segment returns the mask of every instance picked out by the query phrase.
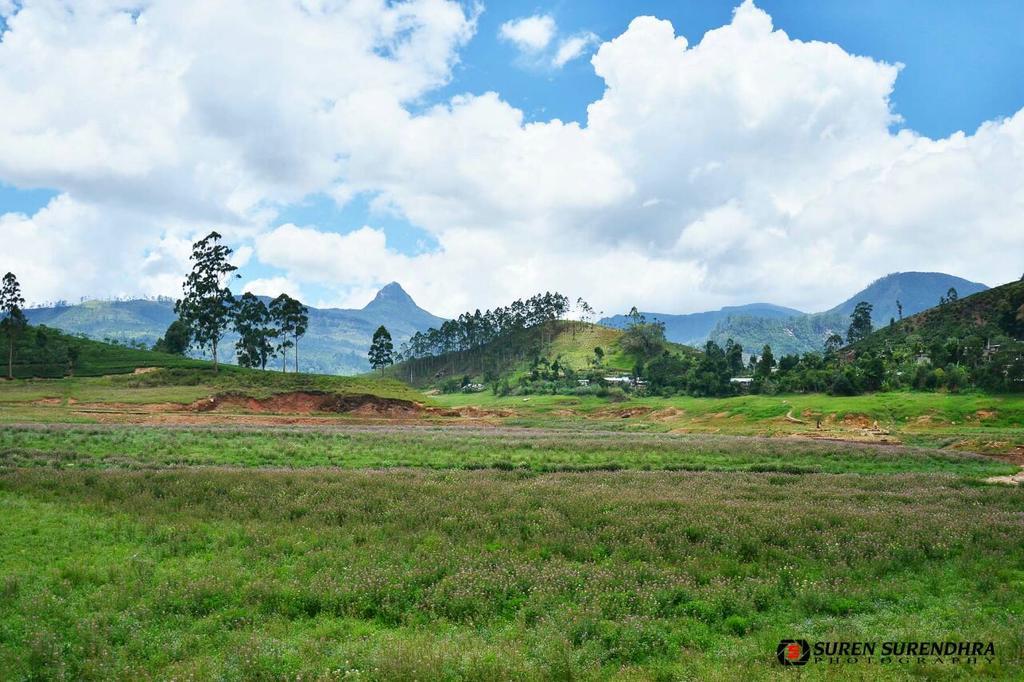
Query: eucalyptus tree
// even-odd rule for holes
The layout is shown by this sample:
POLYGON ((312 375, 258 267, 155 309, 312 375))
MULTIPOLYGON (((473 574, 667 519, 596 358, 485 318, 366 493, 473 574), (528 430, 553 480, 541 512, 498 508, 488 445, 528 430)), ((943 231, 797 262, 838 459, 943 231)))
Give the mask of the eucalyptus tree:
POLYGON ((235 345, 237 358, 240 365, 247 367, 258 367, 265 370, 269 357, 273 354, 275 347, 272 341, 278 334, 269 311, 263 300, 248 291, 238 300, 234 313, 234 329, 239 337, 235 345))
POLYGON ((8 344, 8 378, 13 379, 14 342, 16 337, 26 326, 26 320, 22 310, 26 302, 21 293, 21 288, 14 273, 8 272, 3 278, 0 288, 0 324, 7 338, 8 344))
POLYGON ((873 330, 871 315, 874 308, 870 302, 862 301, 857 303, 851 316, 851 322, 848 329, 846 340, 848 344, 852 344, 869 336, 873 330))
POLYGON ((286 353, 289 348, 295 348, 295 372, 299 372, 298 339, 306 333, 309 324, 308 309, 302 303, 283 293, 271 301, 269 308, 270 316, 279 332, 279 341, 276 349, 282 354, 282 372, 287 370, 286 353))
POLYGON ((233 250, 220 243, 221 235, 214 231, 194 244, 191 258, 193 266, 183 285, 183 298, 176 302, 175 311, 189 327, 193 343, 203 349, 211 347, 215 372, 218 370, 218 346, 231 321, 234 307, 234 298, 227 285, 232 277, 240 277, 235 272, 238 268, 227 261, 233 250))

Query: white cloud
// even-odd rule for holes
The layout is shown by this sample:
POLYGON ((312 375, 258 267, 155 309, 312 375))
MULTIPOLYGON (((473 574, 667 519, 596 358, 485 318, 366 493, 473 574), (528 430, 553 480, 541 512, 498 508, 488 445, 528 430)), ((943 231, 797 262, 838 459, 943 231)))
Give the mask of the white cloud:
POLYGON ((559 38, 556 42, 559 32, 555 19, 551 15, 539 14, 508 21, 502 24, 498 34, 501 39, 513 43, 520 52, 519 58, 521 64, 534 68, 559 69, 569 62, 584 55, 588 49, 600 42, 599 36, 591 32, 585 31, 559 38))
MULTIPOLYGON (((882 274, 896 270, 939 269, 993 283, 1016 277, 1024 238, 1016 219, 1024 210, 1024 169, 1018 162, 1024 142, 1024 113, 987 124, 974 134, 933 141, 906 129, 892 132, 899 119, 889 104, 900 66, 848 54, 836 44, 793 40, 773 27, 769 16, 749 2, 738 8, 731 24, 706 34, 700 43, 690 47, 669 22, 637 17, 623 35, 601 46, 592 63, 607 87, 602 98, 589 106, 586 125, 524 122, 522 114, 492 93, 460 97, 415 117, 396 106, 370 121, 353 117, 349 182, 382 192, 380 199, 436 235, 447 264, 469 257, 457 244, 468 234, 486 235, 489 267, 460 276, 457 268, 429 274, 473 290, 480 306, 561 282, 609 309, 627 309, 633 302, 677 312, 757 298, 818 310, 828 307, 882 274)), ((438 296, 442 312, 458 311, 438 296)))
POLYGON ((4 8, 10 13, 0 50, 0 180, 21 187, 53 187, 64 193, 61 202, 29 218, 7 215, 3 219, 28 235, 29 262, 18 268, 26 272, 50 264, 39 287, 26 281, 26 290, 38 298, 119 291, 148 284, 135 278, 137 258, 145 259, 144 268, 170 267, 170 260, 141 246, 159 249, 164 242, 204 233, 213 227, 237 241, 263 231, 279 206, 319 191, 344 196, 340 110, 352 110, 349 100, 367 93, 397 105, 414 100, 448 81, 459 47, 471 37, 476 21, 459 3, 446 0, 362 0, 342 4, 272 0, 255 4, 238 0, 210 3, 199 0, 148 0, 131 12, 126 4, 96 0, 27 0, 4 8), (50 257, 45 248, 71 242, 83 276, 91 263, 107 263, 106 281, 63 279, 61 262, 50 257), (99 225, 92 234, 67 215, 78 210, 99 225))
MULTIPOLYGON (((835 44, 791 39, 751 2, 739 6, 732 21, 690 46, 669 22, 640 16, 618 37, 601 45, 591 61, 606 89, 581 122, 529 121, 496 93, 466 94, 414 114, 410 105, 445 82, 475 22, 460 6, 439 0, 362 0, 339 7, 288 3, 148 3, 136 20, 99 2, 79 3, 68 13, 56 1, 30 0, 11 21, 0 51, 0 179, 25 186, 55 186, 65 193, 34 216, 4 215, 0 226, 15 246, 0 252, 0 268, 15 268, 32 298, 127 292, 177 293, 190 239, 215 227, 237 245, 253 244, 256 258, 305 291, 325 289, 349 305, 379 285, 397 279, 426 307, 442 315, 497 305, 547 288, 585 297, 609 314, 636 305, 674 313, 763 299, 813 310, 828 307, 878 276, 894 270, 943 270, 992 284, 1018 277, 1024 244, 1024 112, 945 139, 930 139, 903 128, 889 102, 901 67, 848 53, 835 44), (397 253, 374 223, 343 235, 323 226, 276 225, 275 207, 316 191, 345 201, 367 192, 375 209, 401 215, 433 236, 437 249, 414 257, 397 253)), ((551 62, 568 43, 554 27, 535 58, 551 62)))
POLYGON ((499 30, 499 36, 505 40, 513 43, 519 50, 529 53, 537 53, 547 48, 557 33, 556 21, 549 15, 533 15, 509 21, 502 24, 499 30))
POLYGON ((564 39, 560 42, 557 50, 552 59, 552 66, 559 69, 569 62, 582 56, 588 48, 599 43, 600 39, 597 35, 591 32, 584 32, 564 39))
POLYGON ((298 300, 303 300, 303 296, 299 285, 286 277, 272 277, 251 280, 244 285, 243 292, 248 292, 257 295, 275 298, 281 294, 286 294, 298 300))
MULTIPOLYGON (((200 235, 191 226, 174 223, 162 224, 153 217, 140 212, 78 201, 65 194, 57 196, 32 216, 16 213, 0 214, 0 232, 3 236, 4 249, 0 249, 0 270, 16 272, 29 302, 61 299, 76 300, 81 296, 98 297, 169 294, 174 295, 180 292, 183 273, 187 271, 192 239, 200 235)), ((235 235, 230 226, 207 226, 222 229, 227 236, 235 235)))

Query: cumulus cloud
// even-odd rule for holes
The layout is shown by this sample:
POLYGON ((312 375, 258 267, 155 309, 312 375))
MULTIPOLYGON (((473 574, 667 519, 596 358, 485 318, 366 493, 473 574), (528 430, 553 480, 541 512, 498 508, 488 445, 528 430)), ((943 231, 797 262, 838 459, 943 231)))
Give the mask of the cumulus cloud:
POLYGON ((558 38, 559 32, 555 19, 551 15, 539 14, 508 21, 502 24, 498 34, 500 38, 515 45, 520 53, 520 62, 530 67, 559 69, 569 62, 584 55, 588 49, 601 41, 596 34, 586 31, 558 38))
POLYGON ((552 58, 552 65, 556 68, 560 68, 569 62, 582 56, 588 48, 599 43, 600 39, 597 35, 591 32, 584 32, 579 34, 567 37, 560 42, 557 50, 552 58))
MULTIPOLYGON (((93 1, 64 12, 56 0, 29 0, 8 22, 0 55, 0 181, 59 188, 64 194, 34 216, 4 215, 0 226, 18 245, 0 252, 0 268, 14 268, 41 298, 105 290, 176 293, 190 238, 215 227, 299 289, 333 292, 335 302, 351 304, 379 285, 397 279, 426 307, 442 315, 497 305, 544 289, 560 289, 610 313, 635 305, 674 313, 763 299, 812 310, 831 306, 874 278, 894 270, 942 270, 994 284, 1018 277, 1024 244, 1024 112, 942 139, 929 139, 904 126, 890 100, 901 66, 849 53, 836 44, 791 39, 749 0, 737 8, 731 22, 690 45, 668 21, 638 16, 621 35, 599 46, 591 64, 606 88, 581 122, 531 121, 495 92, 460 95, 430 108, 412 107, 447 80, 476 19, 460 5, 439 0, 365 1, 342 6, 286 3, 170 3, 152 0, 136 16, 93 1), (315 191, 344 201, 367 195, 374 211, 404 218, 430 234, 437 248, 415 256, 397 252, 374 222, 343 234, 315 225, 278 224, 275 208, 315 191)), ((551 35, 534 40, 545 60, 576 53, 553 25, 551 35)))
POLYGON ((794 40, 775 28, 767 14, 747 1, 737 9, 731 24, 710 32, 693 47, 667 21, 638 17, 621 36, 601 46, 592 63, 607 86, 603 97, 589 106, 585 125, 556 121, 531 123, 494 93, 460 97, 417 116, 395 107, 372 121, 353 119, 349 182, 381 193, 378 198, 436 235, 442 252, 454 261, 458 240, 468 233, 487 236, 489 250, 522 266, 475 273, 467 283, 486 304, 570 278, 574 290, 597 299, 604 308, 623 309, 634 303, 681 312, 729 302, 767 299, 811 309, 827 308, 878 276, 894 270, 939 269, 993 283, 1016 277, 1024 236, 1013 218, 1021 213, 1024 169, 1020 162, 1024 113, 937 141, 903 128, 889 101, 901 66, 850 54, 835 44, 794 40), (596 268, 603 273, 592 289, 586 272, 596 268), (631 267, 639 257, 650 267, 631 267))
POLYGON ((511 42, 519 49, 524 52, 533 53, 539 52, 548 47, 557 32, 556 23, 553 17, 549 15, 534 15, 504 22, 499 29, 499 36, 505 40, 511 42))
MULTIPOLYGON (((58 268, 37 291, 72 293, 87 285, 110 291, 133 285, 137 259, 145 258, 150 269, 170 262, 147 253, 144 247, 193 236, 215 226, 227 236, 246 239, 265 229, 279 207, 316 191, 343 194, 344 148, 339 115, 364 93, 402 105, 447 82, 459 48, 472 36, 476 18, 457 2, 445 0, 365 0, 349 3, 271 1, 253 4, 239 0, 211 3, 200 0, 150 0, 133 6, 100 0, 27 0, 4 6, 6 27, 0 48, 0 180, 21 187, 53 187, 63 192, 62 202, 31 217, 6 216, 5 220, 31 230, 40 244, 76 242, 78 261, 104 263, 117 253, 122 264, 107 271, 108 282, 53 282, 58 268), (66 206, 100 216, 104 227, 89 236, 71 220, 61 220, 56 209, 66 206), (121 216, 143 216, 121 224, 121 216)), ((33 260, 52 262, 48 254, 38 254, 33 260)))
POLYGON ((286 277, 272 277, 264 278, 254 279, 246 283, 243 288, 243 292, 252 293, 259 296, 266 296, 271 298, 275 298, 281 294, 286 294, 298 300, 303 300, 303 296, 299 285, 286 277))

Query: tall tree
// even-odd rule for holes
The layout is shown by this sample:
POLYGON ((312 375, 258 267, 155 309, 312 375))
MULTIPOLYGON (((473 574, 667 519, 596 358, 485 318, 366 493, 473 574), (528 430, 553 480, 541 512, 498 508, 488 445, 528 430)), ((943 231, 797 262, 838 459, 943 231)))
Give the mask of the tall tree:
POLYGON ((620 342, 620 346, 626 351, 645 359, 660 354, 664 349, 666 343, 664 323, 656 321, 648 323, 645 317, 633 306, 627 316, 630 321, 620 342))
POLYGON ((755 375, 761 378, 770 378, 772 371, 776 364, 773 353, 770 345, 765 345, 762 350, 762 354, 756 365, 755 371, 755 375))
POLYGON ((218 345, 228 327, 233 312, 234 298, 227 284, 237 268, 227 260, 233 250, 220 243, 221 235, 214 231, 194 244, 191 258, 193 267, 183 286, 183 298, 176 302, 175 310, 190 329, 193 342, 201 348, 212 347, 214 371, 218 370, 218 345))
POLYGON ((871 334, 873 329, 871 317, 873 307, 871 303, 864 301, 857 303, 851 317, 851 321, 847 333, 847 343, 852 344, 865 338, 871 334))
POLYGON ((234 329, 240 337, 235 345, 237 358, 240 365, 247 367, 258 367, 265 370, 268 359, 274 351, 272 340, 278 333, 274 326, 269 310, 262 300, 248 291, 238 301, 234 315, 234 329))
POLYGON ((726 342, 725 351, 727 364, 732 377, 740 374, 743 370, 743 359, 742 361, 743 349, 741 345, 733 341, 730 337, 726 342))
POLYGON ((191 333, 187 323, 180 319, 176 319, 170 324, 165 333, 156 343, 153 347, 153 350, 177 355, 185 355, 191 342, 191 333))
POLYGON ((306 333, 308 326, 308 309, 300 302, 283 293, 271 302, 269 310, 271 317, 280 333, 282 339, 278 344, 278 350, 282 352, 283 362, 283 371, 286 366, 286 353, 288 348, 295 348, 295 372, 299 372, 298 345, 298 339, 306 333))
POLYGON ((15 337, 25 328, 26 322, 22 309, 25 304, 18 281, 13 273, 7 272, 3 278, 0 288, 0 322, 8 341, 8 379, 13 379, 13 368, 14 346, 15 337))
POLYGON ((369 361, 373 369, 381 369, 383 373, 383 368, 394 363, 394 348, 391 336, 385 326, 381 325, 374 333, 368 355, 369 361))
POLYGON ((843 337, 836 333, 832 333, 826 340, 824 346, 824 353, 826 357, 831 357, 843 346, 843 337))
POLYGON ((896 301, 896 305, 899 317, 899 320, 902 321, 903 317, 903 306, 900 300, 898 298, 896 301))

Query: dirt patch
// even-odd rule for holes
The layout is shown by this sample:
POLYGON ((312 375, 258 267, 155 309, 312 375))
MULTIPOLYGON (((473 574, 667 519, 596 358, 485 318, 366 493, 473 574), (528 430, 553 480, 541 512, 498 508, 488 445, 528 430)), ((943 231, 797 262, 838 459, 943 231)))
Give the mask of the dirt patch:
POLYGON ((856 413, 845 414, 842 420, 843 426, 865 429, 877 428, 877 423, 870 419, 867 415, 856 413))
POLYGON ((340 395, 335 393, 308 391, 275 394, 267 398, 255 398, 233 393, 221 394, 198 400, 188 406, 188 410, 196 412, 207 412, 225 409, 238 409, 255 413, 296 414, 331 413, 345 413, 362 416, 397 418, 413 416, 423 412, 423 406, 411 401, 387 398, 368 394, 340 395))
POLYGON ((64 401, 62 398, 44 398, 36 400, 31 403, 36 406, 59 406, 63 405, 64 401))
POLYGON ((507 417, 514 416, 514 412, 510 410, 498 409, 489 409, 472 406, 461 406, 463 407, 445 409, 431 408, 428 410, 433 414, 448 417, 461 417, 476 418, 499 417, 507 417))
POLYGON ((1012 485, 1016 486, 1024 484, 1024 466, 1017 474, 1005 476, 998 476, 990 477, 985 479, 985 483, 996 484, 1012 485))
POLYGON ((656 421, 671 421, 686 415, 683 410, 673 407, 669 407, 654 411, 650 414, 650 418, 656 421))
POLYGON ((788 437, 796 439, 806 439, 820 441, 867 444, 892 445, 900 445, 902 441, 883 432, 878 433, 870 431, 853 432, 833 431, 810 431, 792 434, 788 437))
POLYGON ((622 408, 610 411, 612 416, 624 419, 647 415, 653 412, 652 408, 646 407, 631 407, 629 408, 622 408))
POLYGON ((138 367, 133 370, 133 374, 139 375, 140 374, 145 374, 157 371, 160 368, 156 367, 138 367))
POLYGON ((980 409, 975 412, 975 418, 981 421, 993 419, 997 418, 998 412, 995 410, 980 409))
POLYGON ((139 414, 160 414, 170 412, 179 412, 185 410, 188 406, 178 403, 137 403, 109 402, 91 402, 81 403, 70 398, 67 405, 75 405, 75 413, 116 413, 139 414))

